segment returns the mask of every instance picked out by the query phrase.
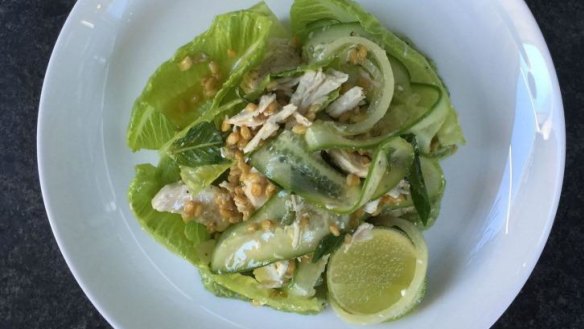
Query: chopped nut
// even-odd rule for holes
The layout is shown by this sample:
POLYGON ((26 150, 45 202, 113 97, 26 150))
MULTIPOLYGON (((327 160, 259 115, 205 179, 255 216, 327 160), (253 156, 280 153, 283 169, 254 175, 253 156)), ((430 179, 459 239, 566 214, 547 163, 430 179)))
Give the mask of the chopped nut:
POLYGON ((357 49, 359 59, 364 60, 367 56, 368 52, 366 48, 362 46, 358 46, 357 49))
POLYGON ((297 134, 301 135, 306 133, 307 129, 307 127, 303 125, 295 125, 292 129, 292 131, 296 134, 297 134))
POLYGON ((256 197, 260 197, 263 193, 263 188, 260 184, 256 183, 254 183, 251 188, 251 194, 256 197))
POLYGON ((220 207, 219 212, 222 218, 230 218, 234 216, 233 212, 226 208, 221 208, 220 207))
POLYGON ((179 70, 182 71, 186 71, 190 69, 192 67, 193 63, 193 62, 190 56, 186 56, 178 65, 179 70))
POLYGON ((246 126, 242 126, 240 129, 240 133, 242 138, 247 141, 251 139, 252 135, 250 129, 246 126))
POLYGON ((194 201, 186 201, 184 205, 182 214, 185 216, 189 217, 193 217, 195 214, 196 209, 199 205, 194 201))
POLYGON ((386 194, 387 195, 382 196, 381 201, 382 204, 389 205, 394 205, 404 201, 405 199, 406 198, 402 195, 401 195, 397 198, 395 198, 391 196, 386 194))
POLYGON ((249 142, 242 138, 238 141, 237 146, 239 150, 240 148, 240 150, 244 148, 247 144, 249 142))
POLYGON ((214 76, 219 75, 220 73, 220 68, 218 64, 214 61, 210 61, 208 65, 209 69, 214 76))
POLYGON ((248 226, 247 231, 251 233, 255 232, 259 229, 259 225, 257 223, 253 223, 248 226))
POLYGON ((245 111, 249 112, 253 112, 257 110, 258 106, 256 104, 252 103, 248 103, 245 108, 245 111))
POLYGON ((218 80, 214 77, 210 77, 203 79, 201 83, 202 83, 204 95, 208 98, 212 97, 217 93, 218 83, 219 85, 218 80))
POLYGON ((273 221, 271 220, 265 220, 261 222, 261 228, 264 230, 271 230, 274 226, 275 225, 273 221))
POLYGON ((238 143, 240 139, 240 134, 236 131, 234 131, 228 136, 226 141, 227 145, 234 145, 238 143))
POLYGON ((371 163, 371 159, 366 155, 364 155, 360 157, 360 161, 363 165, 367 165, 371 163))
POLYGON ((277 112, 277 111, 279 107, 279 103, 275 101, 271 103, 270 103, 266 109, 265 112, 266 114, 271 115, 277 112))
POLYGON ((265 189, 265 194, 268 198, 272 196, 276 191, 276 188, 273 184, 269 183, 268 184, 265 189))
POLYGON ((236 57, 237 55, 236 51, 230 48, 230 49, 227 50, 227 56, 232 59, 236 57))
POLYGON ((226 115, 225 118, 223 122, 222 121, 221 130, 223 132, 229 132, 227 131, 231 130, 231 124, 228 123, 228 118, 226 115))
POLYGON ((335 236, 340 236, 340 232, 339 229, 336 224, 331 224, 330 226, 329 224, 329 229, 331 233, 335 236))
POLYGON ((351 187, 356 186, 360 184, 360 178, 357 176, 353 174, 348 174, 346 178, 346 184, 351 187))

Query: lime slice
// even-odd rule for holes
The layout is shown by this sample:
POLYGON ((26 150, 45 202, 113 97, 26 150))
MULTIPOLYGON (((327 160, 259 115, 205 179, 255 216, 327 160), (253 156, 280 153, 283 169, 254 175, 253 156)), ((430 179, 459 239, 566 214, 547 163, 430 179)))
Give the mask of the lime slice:
POLYGON ((401 317, 419 303, 425 289, 425 279, 427 267, 427 249, 421 233, 411 223, 401 220, 394 220, 391 225, 400 229, 390 228, 375 228, 371 230, 369 238, 353 241, 350 245, 339 248, 332 256, 328 265, 327 282, 330 300, 333 308, 341 318, 351 323, 370 324, 391 320, 401 317))

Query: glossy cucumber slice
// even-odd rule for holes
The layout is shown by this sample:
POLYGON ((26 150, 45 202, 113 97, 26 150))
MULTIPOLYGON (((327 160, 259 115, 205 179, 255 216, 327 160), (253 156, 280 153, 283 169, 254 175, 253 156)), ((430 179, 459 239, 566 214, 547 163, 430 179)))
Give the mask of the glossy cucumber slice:
POLYGON ((331 148, 357 148, 361 149, 374 148, 391 138, 417 127, 416 132, 423 133, 429 132, 425 135, 432 139, 431 133, 437 130, 425 128, 438 116, 433 113, 443 115, 445 109, 439 89, 431 85, 413 83, 395 92, 395 96, 389 109, 384 116, 368 133, 351 138, 340 136, 332 126, 330 122, 316 122, 307 132, 305 137, 309 150, 317 150, 331 148))
POLYGON ((288 294, 309 298, 315 295, 316 291, 314 288, 318 283, 322 275, 325 270, 329 255, 326 255, 315 263, 309 260, 300 262, 290 285, 287 289, 288 294))
POLYGON ((258 170, 285 189, 293 192, 312 202, 323 206, 335 204, 340 200, 353 200, 358 198, 360 191, 359 187, 347 187, 345 176, 338 172, 330 166, 319 156, 308 151, 303 139, 285 130, 272 142, 253 153, 251 157, 251 164, 258 170))
POLYGON ((217 273, 243 272, 269 264, 275 261, 294 258, 312 252, 323 237, 329 233, 329 226, 334 224, 341 230, 346 229, 350 216, 340 215, 312 206, 302 201, 302 213, 309 218, 307 225, 302 227, 298 220, 293 220, 291 224, 286 223, 291 215, 296 217, 295 208, 292 204, 291 195, 281 191, 269 201, 250 219, 234 226, 222 234, 217 243, 211 259, 211 269, 217 273), (272 227, 268 229, 261 229, 261 222, 270 219, 272 227))
POLYGON ((252 155, 251 162, 254 167, 280 186, 301 196, 310 202, 338 213, 351 213, 372 199, 385 193, 398 184, 400 180, 408 175, 410 166, 413 160, 413 150, 410 144, 400 138, 391 139, 377 149, 373 156, 367 177, 361 186, 347 186, 345 177, 332 168, 318 156, 308 151, 303 139, 289 132, 284 132, 269 144, 261 148, 252 155))

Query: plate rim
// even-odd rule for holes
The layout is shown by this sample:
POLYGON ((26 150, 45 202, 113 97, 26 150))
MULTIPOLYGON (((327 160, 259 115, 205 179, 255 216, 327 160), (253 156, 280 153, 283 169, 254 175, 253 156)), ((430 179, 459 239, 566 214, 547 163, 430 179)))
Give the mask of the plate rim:
MULTIPOLYGON (((550 216, 546 221, 537 244, 534 248, 527 263, 527 270, 522 273, 513 293, 506 295, 504 303, 500 303, 499 307, 492 318, 491 326, 500 318, 517 297, 531 275, 540 258, 549 238, 550 233, 556 218, 562 190, 565 171, 566 151, 566 136, 564 107, 556 69, 547 44, 538 23, 524 0, 513 0, 518 7, 519 13, 512 13, 506 10, 514 22, 518 17, 531 20, 527 23, 533 35, 540 40, 540 49, 549 68, 551 88, 556 99, 551 106, 551 115, 557 115, 559 119, 554 121, 553 126, 558 137, 558 157, 554 159, 558 164, 555 174, 558 179, 557 186, 553 193, 553 201, 550 208, 550 216)), ((51 194, 47 187, 47 177, 44 164, 46 146, 42 138, 44 132, 47 128, 45 124, 45 117, 50 111, 47 100, 50 83, 58 73, 55 63, 65 42, 65 33, 71 29, 74 21, 78 19, 82 7, 93 0, 78 0, 74 5, 61 29, 52 51, 43 80, 38 108, 36 144, 36 152, 39 180, 43 202, 49 223, 59 249, 65 261, 75 280, 85 295, 106 321, 115 328, 123 328, 120 324, 112 315, 105 311, 104 307, 97 301, 90 288, 88 288, 84 278, 80 275, 75 263, 71 260, 68 249, 64 245, 51 203, 51 194)))

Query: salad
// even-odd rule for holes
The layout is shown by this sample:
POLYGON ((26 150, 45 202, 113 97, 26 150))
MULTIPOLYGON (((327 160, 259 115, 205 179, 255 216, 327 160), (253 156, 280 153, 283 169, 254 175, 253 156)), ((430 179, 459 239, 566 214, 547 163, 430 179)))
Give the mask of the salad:
POLYGON ((163 245, 198 267, 204 287, 217 296, 235 298, 285 311, 307 314, 321 312, 328 303, 342 319, 352 323, 371 324, 399 318, 415 307, 425 294, 428 251, 421 232, 433 226, 438 216, 445 183, 439 160, 454 153, 464 138, 446 88, 431 62, 410 44, 386 29, 375 17, 350 0, 295 0, 290 10, 290 27, 284 26, 263 2, 250 8, 217 16, 208 30, 177 50, 175 55, 155 71, 134 104, 126 139, 131 150, 159 150, 159 164, 139 164, 129 190, 129 204, 141 226, 163 245))

